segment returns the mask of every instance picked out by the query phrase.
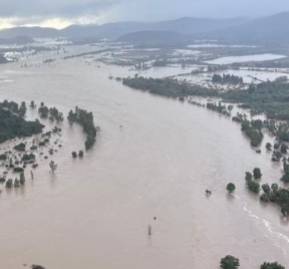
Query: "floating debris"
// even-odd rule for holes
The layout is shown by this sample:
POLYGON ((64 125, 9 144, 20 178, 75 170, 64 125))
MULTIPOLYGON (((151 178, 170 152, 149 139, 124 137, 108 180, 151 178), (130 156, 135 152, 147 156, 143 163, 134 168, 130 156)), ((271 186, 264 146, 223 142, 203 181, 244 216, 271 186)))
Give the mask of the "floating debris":
POLYGON ((206 196, 208 197, 212 195, 212 191, 211 191, 207 189, 206 192, 206 196))

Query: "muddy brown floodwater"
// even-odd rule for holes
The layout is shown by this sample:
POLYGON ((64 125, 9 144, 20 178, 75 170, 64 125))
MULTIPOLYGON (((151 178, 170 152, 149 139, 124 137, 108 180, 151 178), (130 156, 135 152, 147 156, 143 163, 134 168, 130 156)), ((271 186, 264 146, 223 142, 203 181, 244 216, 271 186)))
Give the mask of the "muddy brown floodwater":
POLYGON ((23 268, 23 264, 40 264, 49 269, 89 269, 94 268, 117 269, 139 269, 156 268, 177 269, 200 268, 207 269, 218 268, 220 258, 228 254, 241 258, 241 268, 257 269, 262 262, 276 260, 285 265, 289 265, 289 226, 280 218, 278 210, 271 205, 262 206, 257 199, 246 191, 244 180, 244 172, 257 166, 262 168, 264 176, 263 182, 271 182, 281 175, 281 167, 271 164, 269 155, 264 152, 260 156, 252 150, 240 131, 240 126, 212 112, 186 104, 128 89, 117 82, 107 79, 109 75, 124 74, 120 67, 88 65, 83 59, 72 59, 38 67, 20 68, 17 64, 1 65, 0 72, 8 80, 0 84, 0 97, 14 100, 41 101, 65 111, 76 105, 94 112, 96 124, 101 126, 102 130, 94 149, 82 160, 71 160, 71 151, 84 143, 80 129, 64 127, 64 147, 57 157, 58 169, 55 176, 50 175, 48 165, 42 165, 36 173, 34 181, 29 181, 22 192, 1 193, 0 198, 0 268, 11 269, 23 268), (229 181, 236 183, 237 189, 234 197, 228 197, 224 188, 229 181), (214 192, 209 199, 205 195, 206 188, 214 192), (152 236, 148 237, 148 225, 151 225, 152 236))

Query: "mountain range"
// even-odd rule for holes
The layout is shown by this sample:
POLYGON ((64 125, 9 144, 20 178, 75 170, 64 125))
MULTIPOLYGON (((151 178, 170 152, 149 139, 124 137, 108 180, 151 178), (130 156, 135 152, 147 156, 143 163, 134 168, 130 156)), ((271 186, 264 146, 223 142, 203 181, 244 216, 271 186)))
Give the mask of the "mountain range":
POLYGON ((252 19, 244 18, 215 19, 205 18, 195 18, 187 17, 174 20, 155 22, 121 22, 109 23, 101 25, 73 25, 60 31, 52 28, 30 27, 19 27, 7 29, 0 31, 0 39, 12 39, 20 36, 30 38, 53 38, 62 37, 77 42, 94 42, 101 39, 107 39, 131 42, 134 43, 140 43, 148 41, 158 43, 165 42, 174 43, 182 43, 190 42, 197 39, 203 39, 218 40, 228 42, 265 43, 280 43, 289 44, 289 12, 285 12, 270 16, 252 19))

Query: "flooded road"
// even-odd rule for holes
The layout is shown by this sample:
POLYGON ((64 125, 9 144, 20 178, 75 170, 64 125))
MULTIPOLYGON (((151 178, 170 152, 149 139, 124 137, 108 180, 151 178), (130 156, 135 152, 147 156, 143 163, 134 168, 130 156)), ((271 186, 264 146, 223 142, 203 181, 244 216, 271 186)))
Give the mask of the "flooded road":
POLYGON ((280 219, 278 210, 269 205, 264 208, 255 197, 250 195, 245 188, 244 174, 258 165, 264 174, 263 183, 278 180, 281 174, 280 167, 270 163, 270 156, 265 153, 256 154, 240 131, 240 126, 221 116, 198 107, 128 89, 117 82, 107 79, 109 75, 119 76, 124 71, 117 67, 86 65, 83 59, 74 59, 33 68, 22 69, 14 65, 1 65, 0 70, 9 82, 0 84, 0 95, 3 99, 43 101, 50 105, 54 105, 65 112, 77 105, 94 113, 95 121, 102 129, 94 149, 81 160, 71 160, 71 151, 83 144, 83 138, 79 129, 64 126, 64 147, 57 160, 59 168, 55 176, 50 175, 48 166, 41 166, 35 175, 34 181, 29 182, 21 193, 2 191, 0 198, 0 267, 7 269, 23 268, 23 264, 40 264, 49 269, 84 269, 97 268, 116 269, 120 268, 133 269, 161 268, 172 269, 202 268, 206 269, 217 268, 221 257, 230 254, 240 258, 242 268, 257 268, 265 261, 278 261, 285 265, 289 265, 289 226, 280 219), (230 181, 236 183, 237 189, 234 197, 227 197, 225 186, 230 181), (209 199, 205 195, 206 188, 212 190, 213 194, 209 199), (148 238, 147 231, 148 225, 152 226, 152 235, 148 238))

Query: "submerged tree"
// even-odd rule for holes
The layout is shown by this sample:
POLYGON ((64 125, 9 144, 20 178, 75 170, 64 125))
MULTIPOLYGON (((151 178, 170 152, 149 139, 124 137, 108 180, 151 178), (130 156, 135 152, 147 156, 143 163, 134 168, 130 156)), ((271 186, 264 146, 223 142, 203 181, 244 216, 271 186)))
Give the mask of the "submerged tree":
POLYGON ((269 151, 273 150, 272 149, 272 144, 268 142, 267 144, 266 142, 266 149, 269 151))
POLYGON ((226 187, 227 190, 230 194, 234 192, 236 188, 235 184, 231 183, 228 183, 226 187))
POLYGON ((92 148, 96 141, 96 137, 97 133, 100 129, 100 128, 95 126, 94 122, 94 118, 92 112, 89 112, 85 110, 76 107, 74 112, 71 110, 68 115, 68 120, 70 124, 77 123, 81 126, 85 134, 86 134, 85 149, 88 150, 92 148))
POLYGON ((25 176, 23 171, 20 175, 20 184, 23 185, 25 184, 25 176))
POLYGON ((271 263, 267 262, 266 262, 262 264, 260 268, 261 269, 285 269, 285 267, 281 265, 276 262, 271 263))
POLYGON ((253 179, 253 175, 249 172, 246 172, 245 181, 246 179, 247 186, 250 191, 257 194, 260 192, 260 184, 253 179))
POLYGON ((255 179, 260 179, 262 176, 261 169, 259 168, 254 168, 253 173, 255 179))
POLYGON ((240 266, 239 259, 233 256, 229 255, 221 259, 220 266, 223 269, 236 269, 240 266))

